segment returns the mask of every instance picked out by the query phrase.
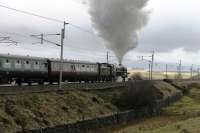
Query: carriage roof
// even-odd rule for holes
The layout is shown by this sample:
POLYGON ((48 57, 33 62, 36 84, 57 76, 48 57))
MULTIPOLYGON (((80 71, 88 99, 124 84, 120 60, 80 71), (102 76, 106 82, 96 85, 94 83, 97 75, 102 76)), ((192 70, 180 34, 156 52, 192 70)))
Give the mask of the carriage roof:
POLYGON ((35 60, 44 61, 48 59, 45 58, 37 57, 27 56, 29 55, 25 56, 18 55, 4 54, 0 54, 0 58, 13 59, 26 60, 35 60))

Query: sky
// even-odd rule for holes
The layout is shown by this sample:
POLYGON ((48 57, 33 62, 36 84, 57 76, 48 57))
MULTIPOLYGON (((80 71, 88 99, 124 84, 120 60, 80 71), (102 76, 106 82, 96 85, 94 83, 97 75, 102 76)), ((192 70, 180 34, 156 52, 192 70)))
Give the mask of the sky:
MULTIPOLYGON (((200 6, 200 1, 194 0, 167 0, 163 1, 159 0, 149 0, 147 7, 143 10, 149 11, 149 20, 147 26, 142 29, 143 30, 138 31, 139 41, 138 47, 127 54, 124 59, 123 64, 129 67, 142 67, 147 66, 147 63, 139 61, 138 56, 145 55, 150 55, 153 50, 155 51, 155 61, 163 67, 165 63, 177 64, 179 60, 182 60, 183 64, 187 66, 194 64, 197 66, 200 65, 200 44, 199 46, 200 38, 200 16, 199 18, 200 11, 199 4, 200 6)), ((81 27, 81 29, 68 25, 67 24, 64 52, 65 59, 80 60, 87 60, 95 62, 105 62, 106 58, 106 52, 109 51, 110 57, 109 59, 111 63, 117 63, 117 60, 114 55, 113 52, 107 49, 104 44, 104 40, 97 35, 95 30, 92 26, 90 16, 88 12, 89 8, 87 2, 81 2, 81 0, 59 0, 55 1, 43 0, 0 0, 0 5, 3 5, 30 12, 44 16, 54 18, 62 21, 66 21, 77 26, 81 27)), ((60 51, 59 47, 49 43, 39 44, 39 39, 32 38, 29 36, 43 33, 46 34, 55 34, 60 33, 63 26, 63 24, 19 13, 0 7, 0 37, 5 36, 10 36, 15 41, 19 42, 17 46, 13 45, 9 46, 6 44, 0 44, 0 53, 7 53, 19 55, 27 55, 52 58, 59 58, 60 51)), ((57 36, 49 36, 44 38, 60 44, 60 38, 57 36)))

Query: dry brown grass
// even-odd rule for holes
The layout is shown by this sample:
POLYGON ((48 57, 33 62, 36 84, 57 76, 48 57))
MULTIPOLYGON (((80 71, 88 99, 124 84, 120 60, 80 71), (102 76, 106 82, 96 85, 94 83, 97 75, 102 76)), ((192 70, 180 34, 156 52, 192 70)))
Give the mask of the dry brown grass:
POLYGON ((145 79, 140 72, 136 72, 138 73, 132 73, 134 74, 130 75, 130 78, 133 80, 144 80, 145 79))
POLYGON ((96 95, 78 91, 69 91, 64 94, 60 95, 56 93, 40 94, 32 94, 13 96, 0 96, 0 133, 13 132, 19 130, 36 128, 43 127, 59 125, 74 122, 81 120, 90 118, 94 118, 97 116, 101 116, 110 114, 118 110, 116 107, 109 103, 107 103, 96 95))
POLYGON ((188 96, 184 96, 181 100, 173 105, 173 106, 163 109, 161 116, 156 117, 154 118, 146 119, 138 121, 138 122, 123 126, 119 126, 114 128, 103 131, 103 132, 108 133, 199 133, 200 131, 200 90, 200 86, 198 82, 193 83, 187 82, 187 85, 191 87, 192 85, 192 87, 188 96))
POLYGON ((137 82, 133 82, 128 88, 122 88, 96 91, 91 91, 91 93, 93 93, 97 95, 106 101, 111 103, 116 106, 121 110, 133 109, 137 107, 140 107, 148 105, 148 106, 152 105, 155 100, 158 99, 163 99, 174 94, 178 91, 176 88, 169 84, 165 82, 161 81, 141 81, 137 82))
MULTIPOLYGON (((0 133, 14 132, 18 130, 35 128, 52 126, 75 122, 81 120, 90 118, 94 118, 98 116, 102 116, 111 114, 120 110, 123 110, 133 108, 137 105, 144 105, 149 104, 155 99, 161 99, 174 94, 178 90, 171 85, 161 81, 152 82, 150 81, 142 81, 132 85, 128 88, 120 88, 105 90, 97 91, 67 91, 63 94, 52 93, 36 94, 23 94, 15 96, 0 96, 0 133)), ((158 118, 151 119, 152 126, 145 123, 144 129, 148 129, 148 127, 153 127, 157 124, 161 123, 161 125, 167 124, 163 120, 167 120, 169 123, 175 120, 171 119, 168 119, 168 117, 162 116, 162 120, 154 122, 154 119, 160 119, 158 118)), ((143 127, 139 126, 137 127, 141 130, 143 127)))
POLYGON ((163 110, 162 115, 157 117, 146 119, 140 120, 133 123, 129 123, 128 125, 123 125, 115 127, 110 129, 102 130, 98 133, 104 132, 105 133, 182 133, 183 130, 188 131, 192 133, 199 133, 200 129, 199 125, 200 123, 200 116, 199 112, 200 108, 200 104, 191 98, 187 97, 184 97, 181 101, 168 108, 164 109, 163 110))
MULTIPOLYGON (((157 71, 158 72, 153 72, 153 79, 164 79, 168 78, 169 79, 176 79, 177 77, 177 72, 168 72, 167 77, 166 78, 166 74, 165 72, 157 71)), ((131 77, 133 75, 137 73, 140 73, 141 75, 144 79, 148 79, 149 77, 149 72, 144 70, 129 70, 129 74, 130 72, 129 77, 131 77)), ((190 79, 191 77, 190 78, 190 73, 188 72, 183 72, 181 77, 184 79, 190 79)), ((197 73, 194 73, 194 75, 197 75, 197 73)))

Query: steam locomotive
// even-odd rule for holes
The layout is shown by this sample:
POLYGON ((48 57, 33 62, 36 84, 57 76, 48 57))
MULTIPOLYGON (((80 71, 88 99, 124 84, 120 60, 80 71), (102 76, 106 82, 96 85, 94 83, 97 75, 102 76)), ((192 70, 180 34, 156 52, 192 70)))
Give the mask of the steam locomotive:
MULTIPOLYGON (((14 81, 19 85, 23 83, 27 83, 31 86, 31 83, 36 83, 43 84, 44 82, 48 82, 51 84, 54 82, 59 82, 60 62, 59 60, 54 59, 42 58, 26 56, 16 56, 8 54, 9 55, 0 55, 0 83, 10 83, 14 81)), ((118 77, 121 77, 124 81, 127 76, 127 68, 126 68, 122 66, 117 66, 112 64, 102 63, 93 63, 81 61, 73 61, 65 60, 62 65, 63 67, 63 81, 76 82, 97 82, 116 81, 118 77)))

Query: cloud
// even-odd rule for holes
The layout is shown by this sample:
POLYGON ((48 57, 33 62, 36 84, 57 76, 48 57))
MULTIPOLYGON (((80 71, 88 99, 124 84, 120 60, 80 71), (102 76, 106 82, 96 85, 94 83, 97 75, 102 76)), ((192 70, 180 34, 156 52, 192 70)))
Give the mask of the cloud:
POLYGON ((139 41, 140 45, 139 44, 138 50, 143 51, 149 51, 156 50, 162 52, 168 52, 174 49, 180 48, 184 48, 187 51, 192 51, 197 52, 200 48, 199 41, 200 43, 199 33, 200 35, 200 19, 198 15, 200 12, 200 8, 197 7, 200 3, 199 1, 193 0, 189 1, 175 0, 159 1, 161 0, 153 0, 151 1, 150 1, 147 8, 152 11, 151 12, 150 17, 148 25, 144 30, 140 31, 139 36, 140 37, 139 41))
MULTIPOLYGON (((124 63, 131 67, 137 63, 131 61, 137 60, 137 55, 148 55, 152 50, 156 50, 156 52, 160 58, 156 60, 162 61, 177 62, 180 58, 185 59, 184 63, 190 64, 195 60, 200 57, 199 51, 200 47, 199 43, 200 41, 200 18, 198 15, 200 14, 199 1, 195 0, 186 1, 180 0, 168 0, 164 1, 158 0, 150 0, 147 8, 151 10, 148 26, 139 32, 139 47, 135 50, 126 55, 124 63), (180 49, 181 47, 183 52, 181 54, 180 49), (178 55, 174 53, 180 53, 178 55)), ((0 32, 19 33, 28 36, 24 38, 16 35, 9 35, 16 41, 20 42, 18 47, 14 46, 8 47, 5 45, 0 44, 0 53, 8 53, 38 56, 55 57, 59 57, 60 48, 50 44, 40 45, 32 45, 33 42, 37 42, 37 39, 33 39, 28 37, 31 34, 52 33, 59 33, 64 24, 43 20, 38 18, 17 13, 6 9, 0 8, 1 15, 0 32)), ((84 4, 79 3, 80 0, 76 0, 78 3, 73 0, 62 0, 56 1, 42 0, 19 0, 15 1, 11 0, 1 0, 1 4, 32 12, 49 17, 52 17, 57 19, 69 21, 86 29, 91 30, 91 26, 90 17, 84 4)), ((102 62, 106 60, 105 54, 107 50, 104 46, 104 42, 99 38, 94 35, 92 35, 72 27, 67 27, 65 45, 65 58, 88 60, 96 62, 98 61, 102 62)), ((49 37, 50 40, 60 42, 60 38, 49 37)), ((115 57, 110 60, 116 61, 115 57)))
POLYGON ((200 44, 199 46, 200 40, 199 36, 200 34, 200 26, 191 23, 190 25, 184 24, 179 24, 181 25, 166 23, 162 25, 164 27, 159 27, 159 24, 157 28, 155 27, 151 27, 154 29, 147 29, 143 31, 140 35, 140 39, 139 40, 140 44, 138 48, 138 50, 143 51, 154 50, 162 52, 167 52, 171 50, 179 48, 183 48, 188 51, 192 51, 197 52, 199 49, 200 51, 200 44))

